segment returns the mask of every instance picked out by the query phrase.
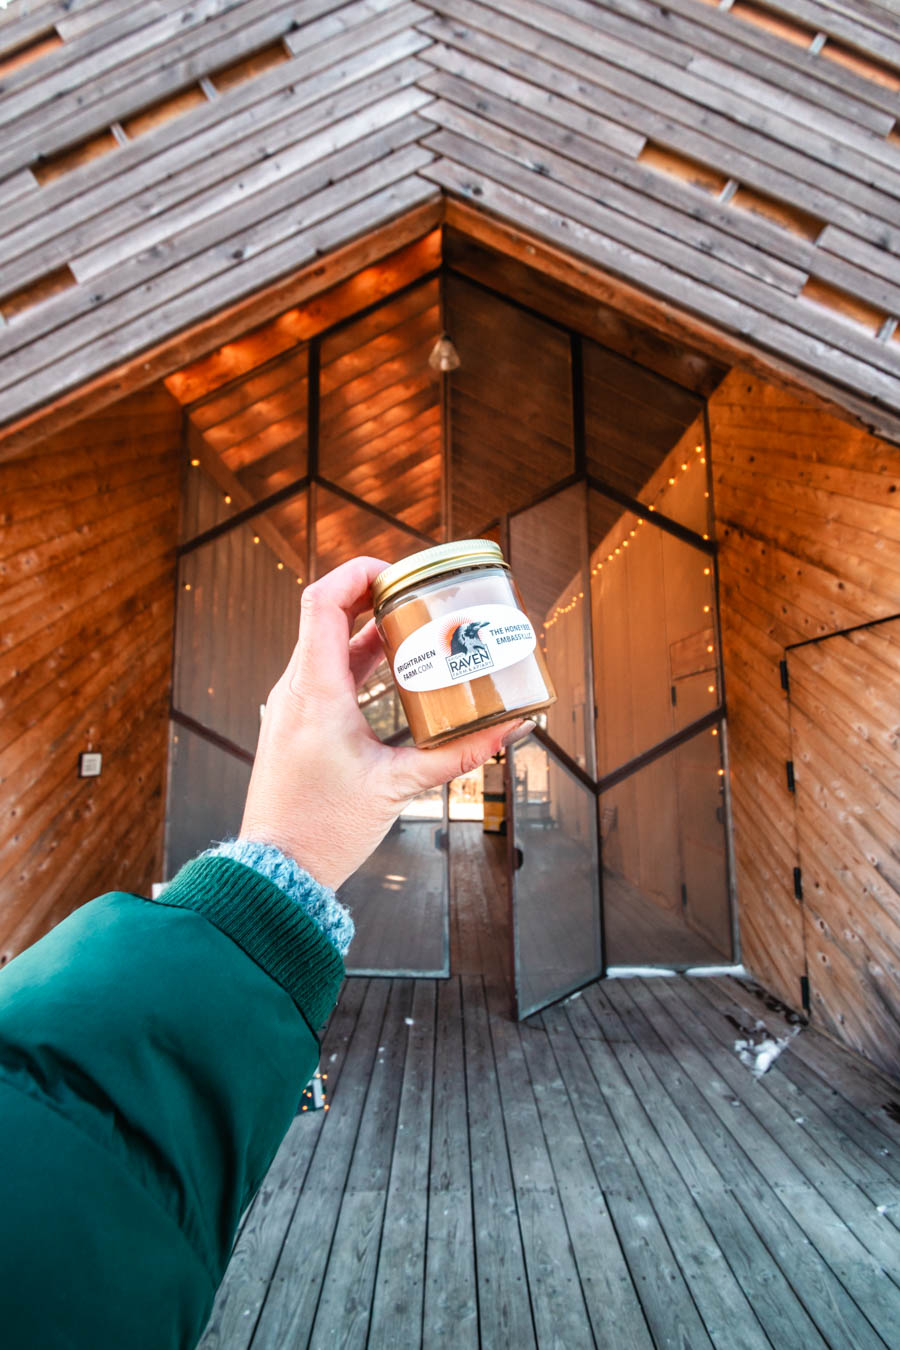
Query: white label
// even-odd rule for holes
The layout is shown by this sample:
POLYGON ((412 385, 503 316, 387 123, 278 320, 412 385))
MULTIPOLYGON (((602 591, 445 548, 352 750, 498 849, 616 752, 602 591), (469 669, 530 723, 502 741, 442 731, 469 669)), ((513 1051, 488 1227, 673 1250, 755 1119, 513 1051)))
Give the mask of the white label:
POLYGON ((527 615, 513 606, 500 604, 481 604, 434 619, 407 637, 400 645, 395 657, 393 671, 396 682, 407 690, 418 692, 440 689, 515 665, 529 655, 536 647, 536 636, 527 615))

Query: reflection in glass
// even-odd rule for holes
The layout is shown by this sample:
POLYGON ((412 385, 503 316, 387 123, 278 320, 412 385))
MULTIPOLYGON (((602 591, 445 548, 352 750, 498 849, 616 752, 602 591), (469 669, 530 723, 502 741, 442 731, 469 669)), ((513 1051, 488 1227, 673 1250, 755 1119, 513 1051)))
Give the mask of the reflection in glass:
POLYGON ((574 467, 570 340, 566 331, 450 272, 445 281, 445 322, 460 357, 460 367, 448 375, 452 527, 455 538, 480 533, 487 523, 526 504, 571 473, 574 467))
POLYGON ((370 726, 379 739, 385 740, 407 726, 405 716, 387 662, 383 661, 359 689, 357 695, 358 704, 370 726))
POLYGON ((665 756, 644 767, 601 795, 600 801, 606 953, 608 965, 661 965, 676 967, 725 962, 731 959, 731 928, 725 840, 724 791, 720 728, 703 730, 665 756))
POLYGON ((547 710, 546 730, 590 775, 594 772, 587 648, 590 594, 584 571, 587 537, 587 488, 579 483, 510 518, 510 563, 528 614, 536 629, 557 693, 557 702, 547 710))
POLYGON ((712 564, 710 556, 630 512, 619 512, 610 523, 607 500, 598 499, 605 533, 591 542, 591 593, 598 777, 603 777, 715 708, 719 703, 712 564))
POLYGON ((427 360, 441 329, 438 281, 433 279, 382 305, 363 318, 344 325, 321 343, 319 465, 322 476, 430 536, 441 537, 441 382, 427 360))
POLYGON ((317 575, 321 576, 348 559, 362 554, 381 559, 391 563, 428 546, 427 542, 393 525, 379 516, 320 486, 315 491, 316 509, 316 535, 317 575))
POLYGON ((407 806, 376 850, 339 891, 340 898, 350 908, 357 932, 347 956, 348 974, 402 974, 437 977, 449 975, 449 889, 447 837, 447 790, 439 787, 422 794, 407 806))
POLYGON ((275 550, 280 547, 280 536, 261 519, 238 527, 183 556, 179 564, 173 692, 174 707, 252 753, 256 750, 261 706, 284 669, 296 640, 300 603, 298 576, 275 550))
POLYGON ((180 512, 179 543, 185 543, 230 517, 241 508, 234 498, 233 494, 225 491, 209 476, 195 458, 186 465, 183 480, 180 512))
POLYGON ((702 534, 709 531, 709 496, 701 397, 589 340, 583 341, 583 355, 586 453, 589 472, 601 481, 702 534))
POLYGON ((512 748, 516 844, 521 851, 522 865, 515 874, 515 972, 518 1013, 520 1017, 599 976, 602 964, 598 884, 598 870, 595 796, 572 776, 532 737, 512 748))
POLYGON ((228 383, 187 409, 191 457, 200 459, 224 494, 232 495, 234 508, 241 509, 300 479, 307 471, 307 348, 293 347, 265 364, 228 383))
POLYGON ((170 723, 169 777, 164 878, 171 879, 184 863, 215 842, 236 835, 240 827, 251 769, 249 764, 217 747, 193 732, 175 723, 170 723))

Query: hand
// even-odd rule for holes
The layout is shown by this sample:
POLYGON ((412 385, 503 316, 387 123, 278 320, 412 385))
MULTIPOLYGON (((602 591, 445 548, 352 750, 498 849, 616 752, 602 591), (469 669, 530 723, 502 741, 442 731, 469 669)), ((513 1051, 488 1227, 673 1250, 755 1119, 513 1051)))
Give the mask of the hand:
POLYGON ((274 844, 325 885, 336 889, 373 851, 404 807, 419 794, 486 763, 509 739, 528 731, 521 718, 486 729, 431 750, 387 747, 377 739, 357 705, 357 690, 384 656, 373 619, 351 640, 350 633, 355 619, 371 605, 370 584, 387 563, 362 556, 344 564, 306 588, 302 596, 299 638, 287 668, 270 694, 262 725, 239 837, 274 844))

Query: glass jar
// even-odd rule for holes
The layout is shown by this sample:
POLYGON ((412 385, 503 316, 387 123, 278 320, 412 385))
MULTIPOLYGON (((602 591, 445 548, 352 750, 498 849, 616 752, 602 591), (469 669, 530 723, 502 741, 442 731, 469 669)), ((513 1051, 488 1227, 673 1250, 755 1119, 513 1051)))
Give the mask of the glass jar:
POLYGON ((418 552, 383 570, 372 583, 375 618, 413 738, 419 747, 432 747, 469 732, 544 709, 555 701, 556 695, 537 638, 499 546, 488 540, 460 540, 418 552))

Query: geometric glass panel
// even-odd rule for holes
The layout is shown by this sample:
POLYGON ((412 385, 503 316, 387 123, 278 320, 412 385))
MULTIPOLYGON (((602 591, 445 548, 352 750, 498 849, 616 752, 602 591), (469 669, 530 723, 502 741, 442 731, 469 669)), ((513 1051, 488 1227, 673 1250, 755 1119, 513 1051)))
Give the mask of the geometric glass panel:
POLYGON ((165 879, 171 879, 182 865, 215 842, 236 835, 240 828, 251 771, 250 765, 178 723, 172 722, 170 726, 169 779, 167 813, 165 879))
POLYGON ((302 478, 307 470, 307 348, 293 348, 271 362, 261 365, 188 408, 188 447, 191 459, 197 458, 224 495, 232 497, 234 509, 239 510, 302 478))
POLYGON ((319 468, 323 477, 424 533, 438 538, 441 522, 441 378, 428 364, 429 355, 440 334, 440 305, 436 278, 382 305, 372 313, 341 328, 323 341, 321 349, 319 437, 319 468))
POLYGON ((648 505, 700 534, 708 533, 709 502, 701 400, 697 395, 587 339, 583 344, 586 458, 589 472, 613 488, 648 505))
POLYGON ((445 282, 445 322, 461 362, 448 376, 452 531, 456 539, 475 534, 500 515, 524 506, 541 491, 568 476, 574 468, 572 417, 570 340, 567 332, 451 273, 445 282))
POLYGON ((599 976, 602 968, 595 795, 573 776, 532 736, 511 748, 515 838, 522 864, 514 874, 514 939, 517 1012, 519 1019, 599 976))
POLYGON ((179 565, 173 692, 174 707, 250 752, 255 752, 260 722, 260 708, 287 664, 297 636, 301 594, 296 573, 272 548, 277 539, 260 519, 235 528, 181 557, 179 565))
MULTIPOLYGON (((710 556, 650 522, 618 508, 611 512, 609 499, 599 498, 605 532, 595 531, 590 559, 597 770, 600 779, 713 710, 721 702, 718 672, 713 564, 710 556)), ((592 494, 592 520, 597 517, 592 494)))
POLYGON ((585 564, 587 553, 587 488, 578 483, 509 518, 510 562, 527 611, 535 627, 553 679, 557 700, 547 711, 546 729, 556 742, 586 771, 593 776, 594 760, 589 662, 589 588, 586 583, 585 564))
POLYGON ((600 794, 600 815, 606 957, 608 966, 659 965, 674 968, 728 962, 731 958, 730 909, 726 847, 721 727, 705 730, 600 794))
POLYGON ((449 975, 449 886, 448 851, 445 845, 447 826, 447 789, 439 787, 422 793, 406 806, 376 849, 338 891, 340 899, 350 908, 357 931, 346 962, 348 974, 403 975, 437 978, 449 975))

